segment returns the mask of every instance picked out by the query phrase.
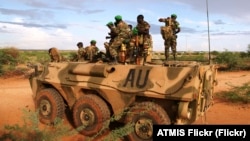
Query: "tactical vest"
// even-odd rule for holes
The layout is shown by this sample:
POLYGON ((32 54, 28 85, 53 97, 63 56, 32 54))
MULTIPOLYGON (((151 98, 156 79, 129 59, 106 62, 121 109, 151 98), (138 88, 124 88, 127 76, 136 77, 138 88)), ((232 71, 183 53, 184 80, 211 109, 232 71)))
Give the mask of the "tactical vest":
POLYGON ((166 22, 167 22, 165 26, 161 26, 161 34, 163 38, 164 40, 165 38, 165 40, 173 37, 172 22, 171 18, 168 18, 166 22))

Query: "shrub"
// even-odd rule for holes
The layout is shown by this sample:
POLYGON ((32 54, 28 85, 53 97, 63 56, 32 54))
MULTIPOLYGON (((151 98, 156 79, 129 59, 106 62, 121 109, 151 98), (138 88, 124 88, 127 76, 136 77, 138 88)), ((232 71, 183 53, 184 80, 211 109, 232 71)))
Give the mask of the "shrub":
POLYGON ((10 139, 16 141, 33 141, 34 139, 37 141, 60 141, 63 137, 68 136, 76 135, 77 131, 76 130, 72 130, 70 126, 65 125, 62 119, 56 119, 56 123, 52 126, 47 126, 43 128, 39 127, 40 121, 39 123, 38 112, 33 112, 27 109, 23 109, 23 118, 24 124, 21 126, 17 124, 13 125, 5 125, 4 127, 7 131, 5 134, 0 137, 0 140, 5 140, 10 139))
POLYGON ((18 61, 17 62, 19 55, 19 51, 15 48, 11 47, 13 48, 5 48, 0 50, 0 64, 12 64, 16 65, 18 61))
POLYGON ((249 103, 250 101, 250 84, 248 83, 246 83, 241 86, 232 86, 231 85, 232 89, 228 91, 224 91, 218 94, 219 97, 227 100, 232 102, 236 102, 249 103))
POLYGON ((240 58, 239 54, 231 52, 226 51, 224 52, 223 52, 217 55, 217 57, 215 59, 216 62, 220 64, 226 64, 229 70, 235 69, 237 66, 238 65, 240 64, 240 58))

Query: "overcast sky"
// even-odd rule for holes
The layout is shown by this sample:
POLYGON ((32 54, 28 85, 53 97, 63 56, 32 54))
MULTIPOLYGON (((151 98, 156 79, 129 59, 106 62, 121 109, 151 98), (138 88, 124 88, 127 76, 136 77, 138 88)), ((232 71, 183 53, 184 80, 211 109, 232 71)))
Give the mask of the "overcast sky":
POLYGON ((115 15, 121 15, 124 21, 135 26, 137 14, 143 14, 145 20, 149 22, 151 26, 150 31, 154 42, 153 51, 164 51, 164 42, 160 33, 160 27, 165 24, 158 22, 158 19, 167 17, 174 13, 178 16, 177 19, 180 23, 181 31, 178 35, 177 44, 177 51, 209 51, 208 32, 208 26, 207 21, 209 18, 210 40, 210 50, 223 51, 247 51, 250 40, 250 0, 208 0, 208 5, 206 5, 206 0, 128 0, 40 0, 7 0, 0 3, 0 48, 13 46, 20 49, 48 49, 51 47, 56 47, 61 50, 77 50, 76 43, 82 41, 86 47, 92 39, 96 40, 98 46, 102 51, 104 48, 103 44, 106 40, 105 37, 109 31, 106 25, 109 21, 114 21, 115 15), (207 10, 206 6, 208 6, 209 13, 207 17, 207 10))

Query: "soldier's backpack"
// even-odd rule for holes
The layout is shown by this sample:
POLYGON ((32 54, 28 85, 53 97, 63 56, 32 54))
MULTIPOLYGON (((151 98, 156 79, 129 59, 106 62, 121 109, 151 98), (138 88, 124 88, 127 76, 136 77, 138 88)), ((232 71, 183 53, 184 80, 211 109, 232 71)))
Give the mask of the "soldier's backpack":
POLYGON ((171 23, 172 25, 171 20, 169 17, 167 22, 169 23, 165 25, 167 26, 161 26, 161 34, 164 40, 168 39, 173 37, 173 31, 171 27, 171 23))

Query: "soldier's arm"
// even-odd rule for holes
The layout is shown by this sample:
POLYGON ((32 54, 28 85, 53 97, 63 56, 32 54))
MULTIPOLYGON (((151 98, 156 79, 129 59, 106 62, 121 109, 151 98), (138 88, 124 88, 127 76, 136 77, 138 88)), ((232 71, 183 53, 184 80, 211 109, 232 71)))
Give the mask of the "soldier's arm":
POLYGON ((110 32, 111 30, 110 34, 114 35, 117 34, 117 31, 115 27, 113 26, 111 27, 110 28, 110 32))
POLYGON ((178 22, 176 22, 176 29, 175 34, 179 33, 181 30, 180 26, 178 22))
POLYGON ((150 24, 147 22, 146 21, 145 28, 145 32, 144 30, 145 34, 149 34, 150 24))
POLYGON ((167 20, 167 18, 161 18, 160 17, 159 22, 166 22, 167 20))
POLYGON ((111 30, 111 34, 114 36, 117 36, 119 34, 120 30, 117 26, 116 28, 112 28, 111 30))

